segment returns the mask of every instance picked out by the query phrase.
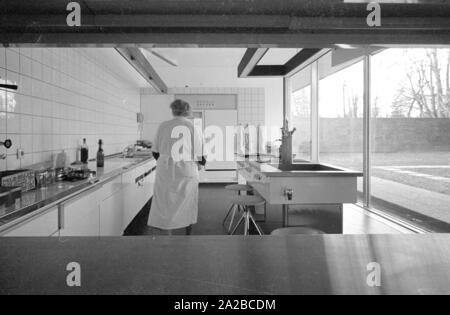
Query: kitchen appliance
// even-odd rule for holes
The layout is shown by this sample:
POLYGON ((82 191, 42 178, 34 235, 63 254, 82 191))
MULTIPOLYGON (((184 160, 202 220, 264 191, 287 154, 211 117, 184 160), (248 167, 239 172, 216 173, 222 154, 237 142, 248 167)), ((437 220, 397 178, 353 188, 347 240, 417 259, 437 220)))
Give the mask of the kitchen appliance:
POLYGON ((151 149, 153 145, 151 141, 145 140, 138 140, 137 142, 137 146, 140 146, 147 149, 151 149))
POLYGON ((35 172, 31 170, 16 170, 12 171, 6 171, 0 172, 0 186, 5 187, 21 187, 23 192, 29 191, 30 190, 35 189, 35 172))
POLYGON ((74 182, 85 180, 90 178, 91 174, 96 175, 96 172, 91 171, 88 169, 76 170, 70 169, 72 170, 68 170, 62 177, 62 179, 63 181, 74 182))

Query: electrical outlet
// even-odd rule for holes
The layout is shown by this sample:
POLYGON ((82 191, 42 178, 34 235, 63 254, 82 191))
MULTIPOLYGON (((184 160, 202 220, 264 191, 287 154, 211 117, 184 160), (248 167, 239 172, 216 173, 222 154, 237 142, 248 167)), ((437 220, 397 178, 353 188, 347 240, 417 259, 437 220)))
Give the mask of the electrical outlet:
POLYGON ((17 148, 17 154, 16 152, 17 158, 18 160, 22 160, 24 157, 25 153, 23 149, 19 148, 18 150, 17 148))

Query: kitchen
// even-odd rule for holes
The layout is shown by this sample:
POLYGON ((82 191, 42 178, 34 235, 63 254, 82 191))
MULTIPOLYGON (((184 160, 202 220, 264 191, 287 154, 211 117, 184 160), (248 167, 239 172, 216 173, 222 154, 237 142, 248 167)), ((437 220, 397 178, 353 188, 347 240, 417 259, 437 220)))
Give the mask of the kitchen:
MULTIPOLYGON (((408 111, 409 95, 403 83, 419 74, 407 72, 417 59, 430 68, 434 80, 438 75, 434 66, 449 61, 448 30, 421 37, 403 25, 397 30, 404 38, 376 33, 369 44, 363 35, 341 35, 331 43, 314 36, 306 43, 268 33, 266 38, 230 32, 223 38, 206 33, 199 37, 192 33, 162 37, 156 32, 147 38, 133 28, 134 23, 119 26, 120 32, 96 33, 87 28, 82 39, 76 32, 58 33, 66 19, 45 24, 39 15, 46 10, 11 6, 16 13, 43 24, 43 37, 39 41, 32 29, 23 28, 11 19, 5 19, 21 36, 3 38, 4 47, 0 48, 0 141, 1 201, 0 209, 1 263, 17 273, 28 269, 32 261, 14 265, 18 252, 30 250, 38 261, 48 262, 51 255, 58 255, 53 265, 79 261, 83 269, 84 293, 224 294, 379 293, 417 293, 418 289, 431 288, 424 293, 448 292, 447 275, 436 281, 437 274, 448 267, 445 233, 450 232, 444 211, 447 195, 448 120, 445 104, 436 116, 426 116, 427 100, 414 101, 408 111), (207 162, 200 172, 199 215, 191 237, 181 231, 170 238, 147 226, 156 181, 158 163, 151 152, 160 124, 173 118, 169 105, 178 98, 190 103, 193 123, 203 131, 207 162), (438 254, 431 255, 437 269, 415 277, 400 267, 401 257, 384 256, 386 249, 409 256, 408 247, 417 253, 429 250, 430 243, 438 254), (367 266, 378 260, 390 277, 387 291, 366 284, 367 266), (137 283, 128 279, 135 270, 159 270, 137 283), (192 265, 189 278, 174 266, 176 262, 192 265), (189 290, 162 274, 189 280, 189 290), (240 259, 265 260, 257 266, 240 261, 235 270, 231 266, 240 259), (205 275, 200 273, 222 256, 226 257, 205 275), (113 274, 121 270, 124 278, 114 283, 113 274), (401 71, 386 84, 386 73, 401 71), (126 44, 125 29, 137 45, 126 44), (295 276, 298 280, 287 285, 282 279, 295 276), (311 260, 302 258, 298 250, 306 250, 311 260), (402 68, 400 61, 411 57, 411 62, 402 68), (231 279, 225 279, 218 270, 225 270, 231 279), (312 274, 301 272, 306 268, 315 270, 312 274), (109 261, 104 271, 99 262, 109 261), (407 289, 405 283, 420 282, 407 289), (174 262, 163 268, 165 260, 174 262), (393 123, 405 129, 393 129, 393 123), (361 269, 350 269, 358 263, 361 269)), ((67 274, 65 267, 52 276, 43 293, 77 293, 62 280, 67 274)), ((10 276, 0 271, 0 280, 7 285, 0 293, 39 292, 37 282, 29 282, 28 289, 15 284, 10 276)), ((415 12, 425 21, 422 32, 435 30, 428 17, 436 13, 436 6, 423 6, 415 12)), ((93 1, 90 9, 117 18, 120 14, 93 1)), ((86 23, 113 26, 104 19, 85 16, 86 23)), ((135 20, 148 26, 168 21, 156 14, 153 21, 135 20)), ((411 268, 420 269, 426 261, 411 262, 411 268)), ((178 23, 203 23, 186 18, 178 23)), ((413 9, 399 5, 385 10, 404 9, 413 9)), ((449 10, 448 5, 440 4, 443 14, 449 10)), ((42 269, 37 276, 41 280, 47 273, 42 269)), ((162 13, 150 3, 147 9, 162 13)), ((287 8, 272 4, 283 13, 287 8)), ((235 24, 243 23, 236 15, 235 24)))

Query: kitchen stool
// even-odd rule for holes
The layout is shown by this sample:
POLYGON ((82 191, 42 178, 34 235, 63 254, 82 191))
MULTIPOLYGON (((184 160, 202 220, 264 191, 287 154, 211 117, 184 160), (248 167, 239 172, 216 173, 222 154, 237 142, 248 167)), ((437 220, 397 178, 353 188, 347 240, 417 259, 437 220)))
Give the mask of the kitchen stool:
POLYGON ((257 231, 259 235, 264 235, 261 229, 256 222, 251 212, 251 207, 265 206, 266 202, 262 197, 258 196, 238 196, 232 199, 232 204, 233 209, 239 208, 243 213, 241 218, 231 233, 231 235, 234 235, 243 222, 244 224, 244 235, 249 235, 250 225, 253 224, 257 231))
POLYGON ((280 236, 299 235, 321 235, 325 234, 324 232, 317 229, 305 227, 292 227, 288 228, 282 228, 275 230, 270 234, 273 236, 280 236))
MULTIPOLYGON (((253 192, 253 188, 250 186, 246 185, 232 184, 234 185, 229 185, 224 188, 227 190, 237 192, 240 197, 241 193, 242 192, 247 192, 245 193, 253 192)), ((226 226, 224 225, 232 212, 232 216, 228 230, 229 234, 233 225, 235 216, 237 210, 233 203, 223 221, 223 226, 226 226)))

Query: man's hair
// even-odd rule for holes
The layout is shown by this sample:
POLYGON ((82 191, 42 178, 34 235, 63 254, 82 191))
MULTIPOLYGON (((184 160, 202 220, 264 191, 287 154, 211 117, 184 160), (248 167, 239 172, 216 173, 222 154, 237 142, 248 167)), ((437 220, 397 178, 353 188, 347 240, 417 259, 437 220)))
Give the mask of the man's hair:
POLYGON ((189 115, 191 111, 191 109, 190 104, 185 101, 181 100, 182 99, 178 99, 171 103, 170 107, 174 116, 180 116, 185 117, 189 115))

